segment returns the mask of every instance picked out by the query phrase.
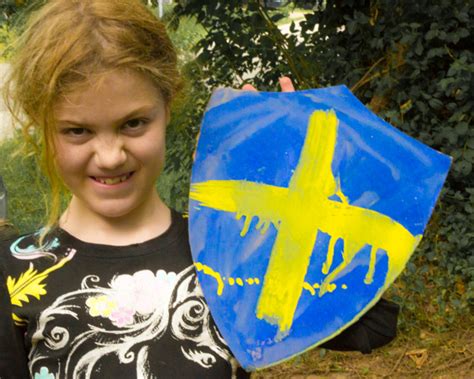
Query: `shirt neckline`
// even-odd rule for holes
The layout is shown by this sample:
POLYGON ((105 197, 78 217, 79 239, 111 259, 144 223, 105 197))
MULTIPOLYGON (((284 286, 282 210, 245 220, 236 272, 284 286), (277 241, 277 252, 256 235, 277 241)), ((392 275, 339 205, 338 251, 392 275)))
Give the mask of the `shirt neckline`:
POLYGON ((58 227, 56 236, 59 238, 62 246, 76 249, 79 256, 89 256, 103 258, 119 258, 146 255, 156 253, 157 250, 164 249, 174 243, 181 236, 186 227, 186 223, 181 215, 171 208, 171 223, 167 230, 161 234, 149 240, 143 242, 120 246, 92 243, 81 240, 64 230, 58 227))

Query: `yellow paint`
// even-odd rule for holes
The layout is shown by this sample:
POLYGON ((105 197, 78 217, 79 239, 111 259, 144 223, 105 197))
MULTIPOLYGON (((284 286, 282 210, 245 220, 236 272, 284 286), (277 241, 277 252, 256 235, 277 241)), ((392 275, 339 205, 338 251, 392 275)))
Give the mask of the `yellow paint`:
POLYGON ((230 286, 238 285, 238 286, 242 287, 246 284, 251 285, 255 285, 260 283, 260 280, 257 278, 248 278, 244 279, 239 277, 236 278, 232 277, 223 277, 220 273, 216 271, 211 267, 201 263, 202 262, 196 262, 195 264, 196 270, 202 272, 206 275, 214 279, 217 283, 217 288, 216 292, 218 296, 222 295, 225 285, 226 280, 230 286))
POLYGON ((373 281, 373 277, 375 272, 376 254, 376 249, 373 247, 371 247, 370 255, 369 268, 368 270, 365 278, 364 281, 365 284, 371 284, 373 281))
MULTIPOLYGON (((226 280, 230 286, 238 285, 238 286, 242 287, 246 284, 249 285, 253 285, 259 283, 259 278, 251 278, 243 279, 239 277, 236 278, 230 277, 226 280)), ((321 288, 320 284, 318 283, 311 284, 307 282, 303 282, 303 290, 307 290, 313 297, 318 293, 314 290, 321 288)), ((212 277, 214 279, 220 277, 220 274, 210 267, 199 263, 195 264, 199 265, 200 269, 206 267, 203 270, 205 275, 212 277)), ((324 284, 326 292, 332 293, 337 289, 337 285, 333 283, 324 284)), ((222 289, 217 291, 219 296, 222 295, 222 290, 226 284, 223 283, 222 289)), ((347 289, 347 285, 343 284, 340 288, 347 289)), ((226 278, 222 277, 223 282, 225 282, 226 278)))
POLYGON ((316 293, 316 292, 313 287, 309 283, 305 282, 303 284, 303 289, 304 289, 310 292, 313 297, 316 293))
POLYGON ((329 271, 332 264, 333 259, 334 255, 336 240, 337 242, 336 238, 331 238, 329 242, 328 250, 327 254, 326 261, 327 262, 323 263, 322 272, 324 274, 328 274, 329 271))
POLYGON ((342 191, 341 189, 340 182, 340 178, 337 178, 336 186, 337 184, 335 195, 337 195, 344 205, 345 204, 349 204, 349 200, 348 199, 342 191))
POLYGON ((190 197, 202 206, 237 214, 237 219, 245 218, 241 232, 242 237, 248 233, 253 217, 259 217, 258 227, 273 225, 278 232, 272 250, 256 310, 257 317, 278 326, 280 333, 287 333, 291 327, 295 311, 304 286, 304 281, 312 252, 319 231, 331 235, 330 243, 322 269, 326 276, 320 286, 318 295, 322 296, 335 290, 334 282, 366 244, 373 250, 365 282, 370 283, 375 272, 376 254, 380 248, 388 255, 388 267, 384 287, 388 286, 402 270, 421 237, 412 235, 405 227, 387 216, 371 210, 351 205, 340 187, 339 177, 336 181, 331 168, 336 142, 338 122, 335 112, 315 111, 310 117, 305 141, 298 164, 287 188, 245 181, 220 181, 216 180, 192 184, 190 197), (344 243, 342 262, 332 269, 335 242, 341 238, 344 243), (336 194, 341 201, 330 200, 336 194))
POLYGON ((219 296, 223 293, 224 283, 222 279, 220 274, 209 267, 199 262, 195 262, 195 266, 198 271, 203 271, 203 273, 214 278, 216 280, 217 284, 217 293, 219 296))
POLYGON ((334 283, 324 282, 320 285, 319 289, 320 288, 319 294, 321 294, 321 292, 325 293, 327 292, 332 293, 337 287, 334 283))

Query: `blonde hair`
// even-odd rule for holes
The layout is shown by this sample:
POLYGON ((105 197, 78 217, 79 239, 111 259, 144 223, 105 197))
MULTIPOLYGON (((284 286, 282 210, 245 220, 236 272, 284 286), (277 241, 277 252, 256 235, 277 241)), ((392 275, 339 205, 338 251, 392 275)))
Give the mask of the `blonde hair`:
POLYGON ((51 0, 32 14, 20 38, 12 63, 12 69, 5 85, 5 101, 16 121, 20 123, 27 146, 39 157, 42 170, 49 180, 51 193, 46 220, 45 233, 57 223, 61 209, 61 196, 67 192, 58 172, 55 162, 54 134, 55 124, 53 113, 55 104, 70 92, 91 85, 105 73, 119 69, 132 70, 146 75, 160 92, 168 106, 182 87, 182 81, 177 68, 177 55, 163 24, 138 0, 51 0))

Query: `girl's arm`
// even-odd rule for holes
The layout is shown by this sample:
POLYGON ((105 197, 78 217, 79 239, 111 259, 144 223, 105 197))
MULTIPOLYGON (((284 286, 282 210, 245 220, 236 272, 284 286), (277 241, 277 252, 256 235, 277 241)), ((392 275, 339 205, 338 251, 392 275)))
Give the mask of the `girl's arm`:
POLYGON ((346 351, 359 351, 365 354, 371 353, 372 349, 380 347, 389 343, 396 337, 397 321, 399 310, 399 306, 392 302, 386 300, 382 298, 378 303, 365 314, 356 323, 352 325, 337 336, 321 345, 321 347, 333 350, 346 351))

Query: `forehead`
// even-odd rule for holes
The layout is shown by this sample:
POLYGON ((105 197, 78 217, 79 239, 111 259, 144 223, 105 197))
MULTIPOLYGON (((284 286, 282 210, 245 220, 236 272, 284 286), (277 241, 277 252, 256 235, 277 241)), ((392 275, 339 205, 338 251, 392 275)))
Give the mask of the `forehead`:
POLYGON ((126 111, 133 107, 160 105, 163 103, 163 98, 153 82, 146 75, 130 71, 112 71, 92 78, 89 82, 78 85, 76 89, 65 93, 54 105, 54 114, 56 119, 60 119, 65 117, 82 115, 86 117, 90 112, 99 111, 106 113, 110 111, 126 111))

